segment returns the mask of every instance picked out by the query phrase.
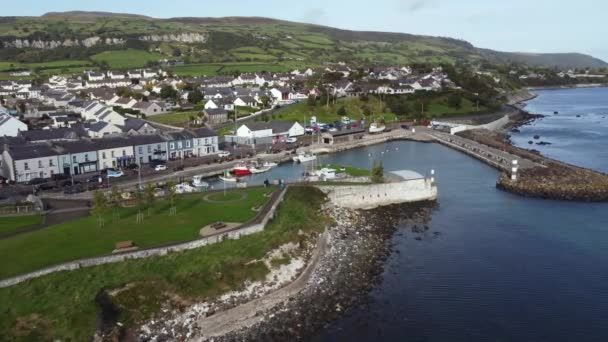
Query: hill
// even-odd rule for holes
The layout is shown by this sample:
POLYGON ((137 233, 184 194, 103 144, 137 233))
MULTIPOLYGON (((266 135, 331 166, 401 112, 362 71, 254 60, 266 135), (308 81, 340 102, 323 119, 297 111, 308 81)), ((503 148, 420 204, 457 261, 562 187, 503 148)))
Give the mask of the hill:
POLYGON ((27 63, 74 59, 91 60, 91 56, 114 50, 141 50, 161 55, 168 59, 181 59, 190 64, 219 63, 269 63, 318 65, 328 61, 337 62, 392 64, 477 62, 484 61, 503 63, 511 62, 545 67, 608 67, 604 61, 583 54, 539 54, 509 53, 477 48, 465 41, 449 38, 414 35, 403 33, 354 31, 260 17, 240 17, 206 18, 187 17, 163 19, 157 19, 144 16, 118 13, 73 11, 48 13, 40 17, 0 17, 0 61, 27 63))

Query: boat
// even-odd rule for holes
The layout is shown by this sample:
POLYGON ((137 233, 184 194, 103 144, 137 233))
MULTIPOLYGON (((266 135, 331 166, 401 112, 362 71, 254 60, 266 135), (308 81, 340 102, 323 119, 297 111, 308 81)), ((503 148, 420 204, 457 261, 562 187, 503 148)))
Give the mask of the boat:
POLYGON ((384 132, 386 128, 384 125, 380 124, 374 122, 374 123, 371 124, 369 128, 369 133, 371 134, 384 132))
POLYGON ((252 174, 258 174, 267 172, 272 168, 269 166, 262 166, 258 167, 252 167, 249 169, 252 174))
POLYGON ((192 193, 197 191, 198 190, 190 185, 191 184, 185 183, 181 183, 174 186, 175 193, 180 194, 192 193))
POLYGON ((277 166, 278 166, 278 164, 273 162, 268 162, 268 161, 266 162, 261 166, 266 167, 273 168, 277 166))
POLYGON ((311 154, 300 154, 292 158, 294 162, 298 162, 301 163, 313 161, 317 159, 317 158, 315 155, 311 154))
POLYGON ((194 176, 192 181, 192 185, 197 188, 201 188, 205 189, 209 188, 209 184, 207 182, 203 181, 204 177, 201 175, 197 175, 195 176, 194 176))
POLYGON ((240 164, 234 167, 232 171, 233 174, 238 177, 242 176, 246 176, 251 175, 251 173, 250 169, 246 165, 240 164))
POLYGON ((219 176, 219 179, 225 182, 231 182, 235 183, 238 182, 238 179, 234 177, 226 176, 219 176))

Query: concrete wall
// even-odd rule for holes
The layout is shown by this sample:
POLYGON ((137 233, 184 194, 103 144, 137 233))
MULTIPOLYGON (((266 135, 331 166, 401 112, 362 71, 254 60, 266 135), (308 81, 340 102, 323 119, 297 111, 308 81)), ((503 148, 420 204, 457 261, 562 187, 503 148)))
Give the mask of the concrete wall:
POLYGON ((121 262, 132 259, 139 259, 166 255, 170 253, 191 250, 220 242, 230 239, 238 239, 243 236, 249 235, 263 231, 265 227, 273 217, 278 207, 284 198, 287 188, 285 188, 259 223, 249 224, 241 228, 189 242, 168 246, 148 249, 94 258, 83 259, 61 264, 0 281, 0 288, 9 287, 31 279, 37 278, 45 275, 61 271, 67 271, 111 263, 121 262))
POLYGON ((379 184, 342 186, 318 186, 328 197, 333 204, 342 207, 353 209, 362 209, 367 210, 388 205, 420 201, 433 200, 437 199, 437 189, 435 185, 430 179, 423 178, 411 180, 379 184))
POLYGON ((506 115, 501 118, 492 122, 482 125, 475 126, 471 125, 461 125, 454 127, 450 128, 450 134, 454 135, 454 134, 465 131, 469 130, 478 129, 486 129, 492 131, 500 130, 506 125, 508 124, 510 120, 508 115, 506 115))

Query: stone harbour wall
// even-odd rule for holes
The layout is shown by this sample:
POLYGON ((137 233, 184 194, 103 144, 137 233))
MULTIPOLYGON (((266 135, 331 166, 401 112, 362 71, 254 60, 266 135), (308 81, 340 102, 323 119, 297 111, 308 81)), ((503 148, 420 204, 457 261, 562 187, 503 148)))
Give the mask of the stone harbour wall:
POLYGON ((437 186, 428 178, 422 178, 420 179, 408 180, 404 181, 378 184, 362 185, 350 185, 318 186, 318 188, 326 194, 328 198, 334 205, 345 208, 370 210, 375 208, 394 204, 435 200, 437 197, 437 186))

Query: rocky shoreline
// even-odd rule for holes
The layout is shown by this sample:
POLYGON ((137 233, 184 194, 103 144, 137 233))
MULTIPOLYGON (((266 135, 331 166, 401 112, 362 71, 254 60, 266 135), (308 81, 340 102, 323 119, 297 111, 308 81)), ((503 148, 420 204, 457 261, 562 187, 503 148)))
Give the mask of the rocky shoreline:
MULTIPOLYGON (((271 300, 280 291, 250 291, 250 296, 241 297, 232 295, 223 296, 213 304, 203 303, 180 310, 165 309, 163 314, 140 328, 137 341, 184 341, 188 340, 203 341, 272 341, 307 340, 329 322, 337 318, 351 307, 364 301, 372 287, 380 279, 386 258, 390 255, 391 249, 389 242, 399 223, 404 224, 414 232, 425 232, 428 228, 427 224, 435 202, 424 203, 393 206, 363 212, 344 209, 329 205, 323 209, 324 214, 334 218, 337 222, 326 229, 327 244, 317 260, 313 256, 311 248, 301 256, 312 263, 310 273, 300 289, 270 306, 263 302, 265 296, 271 300), (236 309, 255 298, 265 305, 256 305, 248 314, 252 319, 242 320, 243 312, 234 312, 236 318, 231 323, 230 308, 236 309), (217 329, 215 322, 205 323, 210 320, 221 310, 228 310, 221 319, 224 327, 217 329)), ((288 282, 295 282, 292 277, 288 282)))
POLYGON ((491 147, 499 149, 532 161, 542 166, 519 170, 517 180, 513 182, 509 173, 503 172, 497 181, 496 185, 499 189, 527 197, 559 200, 593 202, 601 202, 608 201, 608 175, 592 170, 579 167, 545 157, 535 150, 528 150, 512 146, 508 132, 543 117, 521 110, 518 116, 511 117, 511 122, 502 132, 491 132, 484 130, 466 131, 461 136, 491 147))

